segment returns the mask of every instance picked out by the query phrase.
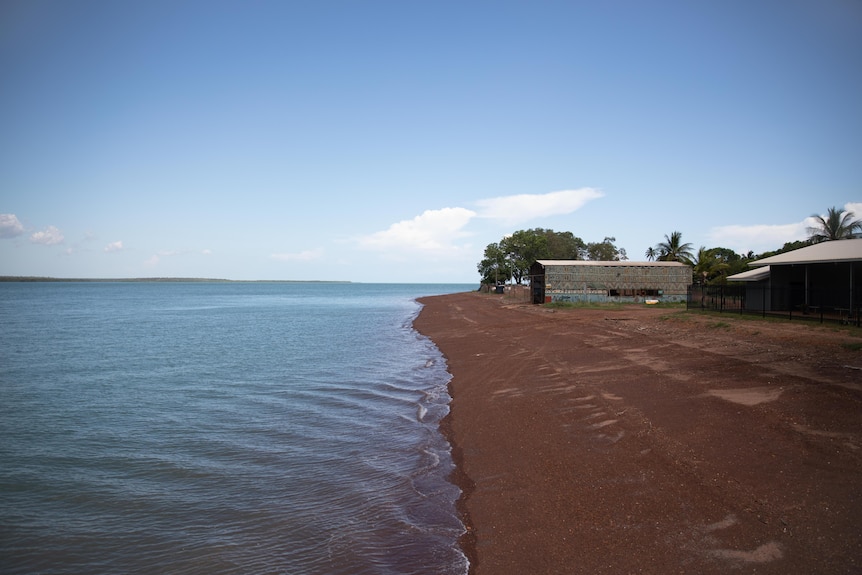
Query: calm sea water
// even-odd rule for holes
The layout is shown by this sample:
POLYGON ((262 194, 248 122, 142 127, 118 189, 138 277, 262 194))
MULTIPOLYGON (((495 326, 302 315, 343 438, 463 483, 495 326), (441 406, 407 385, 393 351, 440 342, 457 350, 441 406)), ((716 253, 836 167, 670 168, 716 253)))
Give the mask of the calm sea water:
POLYGON ((268 283, 0 283, 0 573, 182 573, 389 574, 464 574, 467 565, 455 542, 464 529, 454 512, 459 490, 446 480, 454 464, 437 424, 447 411, 447 372, 439 350, 410 327, 419 307, 414 297, 471 290, 471 285, 304 284, 268 283))

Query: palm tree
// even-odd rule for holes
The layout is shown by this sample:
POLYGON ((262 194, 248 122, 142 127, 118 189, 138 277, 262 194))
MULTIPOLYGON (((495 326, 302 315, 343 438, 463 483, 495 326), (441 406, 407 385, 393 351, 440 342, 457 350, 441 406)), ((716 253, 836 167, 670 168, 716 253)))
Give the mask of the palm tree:
POLYGON ((658 255, 658 253, 654 247, 650 247, 646 249, 645 255, 648 261, 654 261, 658 255))
POLYGON ((681 232, 675 231, 669 236, 665 235, 665 241, 657 244, 655 248, 659 254, 658 261, 677 261, 688 264, 692 264, 693 255, 691 251, 692 247, 690 243, 682 243, 681 232))
POLYGON ((708 284, 710 281, 719 277, 730 268, 730 265, 721 259, 716 253, 716 248, 710 249, 701 246, 696 257, 696 261, 693 262, 693 270, 697 283, 708 284))
POLYGON ((854 220, 855 214, 851 211, 840 210, 835 207, 830 207, 825 217, 814 213, 811 217, 815 219, 815 226, 808 228, 809 238, 813 243, 818 243, 824 241, 852 238, 856 232, 862 232, 862 221, 858 220, 854 220))

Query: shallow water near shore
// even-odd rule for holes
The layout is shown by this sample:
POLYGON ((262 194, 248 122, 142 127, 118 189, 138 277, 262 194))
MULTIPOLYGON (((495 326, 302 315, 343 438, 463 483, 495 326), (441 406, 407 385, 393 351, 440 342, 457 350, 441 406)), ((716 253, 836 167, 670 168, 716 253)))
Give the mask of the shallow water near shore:
POLYGON ((420 308, 414 297, 471 290, 473 285, 267 283, 14 283, 0 284, 0 518, 0 570, 4 573, 123 573, 464 574, 467 564, 456 543, 463 530, 454 508, 459 490, 447 480, 454 464, 437 425, 448 410, 447 373, 440 351, 410 326, 420 308))

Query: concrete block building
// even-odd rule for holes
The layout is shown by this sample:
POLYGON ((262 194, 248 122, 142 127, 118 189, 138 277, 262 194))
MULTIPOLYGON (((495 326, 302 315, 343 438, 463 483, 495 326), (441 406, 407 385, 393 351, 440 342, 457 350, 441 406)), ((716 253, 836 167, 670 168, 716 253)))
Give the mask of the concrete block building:
POLYGON ((564 302, 640 302, 648 299, 663 301, 686 301, 687 291, 692 282, 692 268, 688 265, 676 262, 592 261, 570 260, 539 260, 531 267, 531 293, 533 303, 564 302))

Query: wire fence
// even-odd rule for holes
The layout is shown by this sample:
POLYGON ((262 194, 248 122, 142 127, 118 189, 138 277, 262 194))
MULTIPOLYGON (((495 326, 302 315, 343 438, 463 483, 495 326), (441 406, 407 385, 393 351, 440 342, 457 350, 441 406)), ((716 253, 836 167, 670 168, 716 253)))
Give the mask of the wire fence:
POLYGON ((723 313, 754 314, 764 317, 778 317, 790 320, 800 320, 817 321, 821 323, 831 322, 848 325, 862 326, 862 305, 857 294, 851 294, 847 290, 829 289, 806 289, 802 286, 780 287, 772 287, 760 284, 750 285, 689 286, 687 298, 687 309, 696 309, 716 311, 723 313))
POLYGON ((515 303, 531 303, 531 289, 530 285, 518 284, 501 284, 497 285, 489 284, 482 284, 479 289, 480 292, 501 295, 508 301, 515 303))
MULTIPOLYGON (((755 315, 793 320, 814 321, 822 323, 834 323, 862 327, 862 290, 857 290, 851 295, 848 290, 836 289, 806 289, 802 286, 782 287, 772 287, 759 284, 748 285, 688 286, 685 309, 692 310, 696 309, 744 315, 755 315)), ((535 298, 530 285, 508 284, 504 285, 482 285, 480 291, 500 295, 507 301, 514 303, 535 303, 535 298)))

